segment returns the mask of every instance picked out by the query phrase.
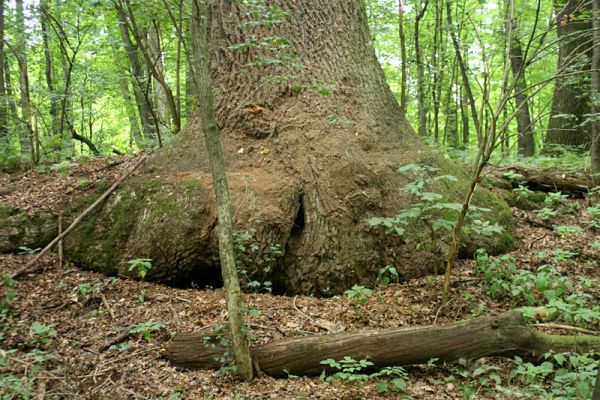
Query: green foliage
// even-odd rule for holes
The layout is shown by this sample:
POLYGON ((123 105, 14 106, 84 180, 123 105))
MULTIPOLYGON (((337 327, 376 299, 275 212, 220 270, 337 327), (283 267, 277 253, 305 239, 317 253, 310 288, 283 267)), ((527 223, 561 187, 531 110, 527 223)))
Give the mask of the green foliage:
POLYGON ((520 387, 500 390, 507 395, 530 398, 544 398, 556 400, 579 399, 585 399, 591 396, 596 375, 597 364, 593 354, 555 353, 547 353, 542 364, 534 364, 530 362, 526 362, 519 357, 514 358, 515 367, 510 373, 510 378, 521 384, 520 387))
MULTIPOLYGON (((256 236, 257 232, 256 228, 251 228, 247 230, 241 230, 234 232, 234 247, 236 258, 236 264, 240 278, 240 284, 247 289, 257 292, 266 292, 270 293, 272 290, 272 282, 267 278, 283 254, 281 245, 277 243, 263 244, 256 236), (254 271, 251 277, 249 271, 254 271)), ((262 221, 256 221, 257 224, 262 221)))
POLYGON ((406 370, 401 367, 386 367, 374 373, 368 374, 363 371, 375 365, 367 359, 356 360, 349 356, 344 356, 341 360, 335 360, 330 358, 322 361, 319 363, 337 371, 328 376, 324 369, 321 375, 321 379, 328 382, 335 381, 340 381, 354 383, 363 383, 369 380, 377 379, 376 390, 379 395, 388 392, 395 393, 400 393, 406 391, 406 384, 408 377, 406 370))
POLYGON ((37 322, 33 322, 30 327, 29 334, 32 339, 42 346, 46 346, 51 339, 57 336, 57 332, 54 328, 56 324, 44 324, 37 322))
POLYGON ((143 339, 146 341, 152 341, 154 333, 166 327, 166 324, 162 322, 151 321, 147 321, 139 324, 130 325, 128 332, 135 334, 141 334, 143 339))
POLYGON ((387 265, 384 267, 379 269, 378 274, 378 281, 387 284, 394 282, 399 282, 399 275, 395 266, 390 264, 391 265, 387 265))
MULTIPOLYGON (((399 168, 398 172, 405 174, 416 174, 416 179, 404 186, 401 190, 411 195, 413 199, 411 208, 401 211, 398 215, 391 217, 372 217, 367 221, 370 226, 382 226, 386 228, 386 233, 407 237, 407 228, 420 241, 415 245, 419 247, 423 241, 427 241, 432 245, 439 247, 439 231, 450 232, 454 227, 456 218, 463 206, 462 203, 446 202, 443 195, 434 191, 433 188, 441 184, 458 181, 456 177, 449 175, 434 176, 439 168, 418 164, 408 164, 399 168), (426 227, 425 235, 420 224, 426 227)), ((482 218, 483 213, 489 212, 489 209, 474 205, 470 205, 466 220, 461 233, 465 235, 474 234, 485 236, 490 236, 502 233, 505 229, 496 223, 492 224, 482 218)))
POLYGON ((369 299, 372 294, 371 290, 363 286, 359 285, 355 285, 350 289, 345 292, 346 296, 353 301, 358 304, 365 304, 369 299))
POLYGON ((326 375, 324 370, 320 378, 328 382, 338 380, 350 382, 366 382, 370 377, 370 375, 360 372, 368 367, 375 365, 366 359, 356 360, 349 356, 344 356, 341 360, 337 361, 333 359, 327 359, 320 362, 320 364, 325 365, 337 371, 333 375, 327 376, 326 375))
POLYGON ((371 374, 370 378, 380 378, 389 379, 388 381, 384 380, 378 382, 376 386, 376 390, 378 394, 388 393, 386 392, 398 393, 405 392, 407 388, 406 384, 408 379, 408 374, 404 368, 400 367, 386 367, 375 373, 371 374))
POLYGON ((517 200, 528 199, 530 198, 533 193, 529 188, 523 185, 519 184, 519 186, 511 191, 517 193, 517 200))
POLYGON ((128 261, 129 267, 128 271, 137 271, 138 275, 141 280, 144 280, 148 272, 152 267, 152 259, 141 258, 139 259, 133 259, 128 261))
POLYGON ((584 229, 578 226, 574 225, 559 225, 554 227, 554 230, 559 236, 564 237, 568 237, 574 234, 580 233, 584 233, 585 231, 584 229))
POLYGON ((78 285, 72 289, 71 293, 71 297, 74 302, 78 302, 80 298, 86 299, 86 300, 90 298, 93 294, 99 292, 101 289, 98 287, 86 282, 78 285))
MULTIPOLYGON (((513 257, 506 255, 493 259, 488 256, 484 250, 479 250, 476 254, 476 270, 477 274, 484 277, 490 297, 497 300, 510 301, 513 306, 545 306, 549 312, 550 317, 581 326, 597 326, 600 322, 600 306, 594 299, 593 293, 598 287, 598 283, 592 280, 581 280, 579 289, 573 280, 568 277, 561 275, 553 264, 543 264, 534 272, 517 268, 516 261, 513 257)), ((564 262, 574 257, 575 253, 557 249, 553 253, 553 263, 564 262)))

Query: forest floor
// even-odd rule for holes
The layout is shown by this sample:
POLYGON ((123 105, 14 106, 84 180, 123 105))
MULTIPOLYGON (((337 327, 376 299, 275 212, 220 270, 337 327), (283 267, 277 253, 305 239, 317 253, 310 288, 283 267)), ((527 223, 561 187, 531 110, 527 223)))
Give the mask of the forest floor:
MULTIPOLYGON (((196 331, 203 327, 225 322, 225 303, 223 289, 181 289, 119 277, 109 277, 76 268, 67 262, 60 266, 58 256, 52 252, 39 261, 44 267, 15 281, 14 299, 0 317, 0 398, 15 398, 158 399, 343 399, 398 398, 428 399, 547 398, 542 393, 551 393, 553 375, 549 374, 532 381, 522 374, 510 374, 524 365, 516 359, 498 357, 444 364, 407 366, 406 390, 399 393, 377 391, 380 378, 358 383, 314 377, 292 377, 285 379, 258 377, 250 383, 240 382, 224 371, 178 371, 161 356, 173 332, 196 331), (539 385, 538 391, 528 392, 530 385, 539 385)), ((259 312, 249 320, 256 343, 290 337, 325 334, 331 331, 355 331, 364 329, 442 324, 483 315, 494 315, 524 304, 517 295, 497 299, 491 298, 488 282, 475 272, 475 260, 460 260, 454 272, 450 304, 444 312, 440 311, 442 276, 431 276, 402 283, 379 284, 362 305, 344 295, 327 298, 304 296, 289 297, 255 293, 244 295, 243 302, 259 312)), ((571 210, 555 217, 552 225, 582 228, 551 229, 531 222, 541 220, 538 213, 514 209, 516 249, 511 253, 517 268, 535 273, 541 265, 551 263, 556 273, 575 282, 596 281, 575 287, 597 301, 600 252, 597 230, 590 229, 584 198, 563 202, 571 210)), ((79 166, 71 165, 63 171, 33 171, 16 176, 1 175, 0 185, 12 188, 0 195, 1 200, 31 211, 42 210, 59 211, 78 191, 84 181, 88 185, 99 179, 114 180, 122 171, 135 162, 136 158, 93 159, 79 166)), ((32 258, 32 254, 6 254, 0 256, 0 272, 11 273, 32 258)), ((570 334, 575 332, 541 325, 537 328, 546 332, 570 334)), ((0 301, 10 292, 6 285, 0 288, 0 301)), ((598 331, 597 322, 586 328, 598 331)))

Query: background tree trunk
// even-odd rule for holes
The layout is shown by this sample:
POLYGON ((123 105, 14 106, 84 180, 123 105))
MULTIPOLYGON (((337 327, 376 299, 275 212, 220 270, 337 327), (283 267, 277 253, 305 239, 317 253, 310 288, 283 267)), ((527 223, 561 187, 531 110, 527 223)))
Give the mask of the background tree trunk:
POLYGON ((4 65, 5 56, 4 51, 4 39, 5 35, 4 30, 4 0, 0 0, 0 38, 3 38, 0 41, 0 143, 8 148, 10 140, 9 131, 7 97, 5 82, 4 77, 5 76, 4 65))
MULTIPOLYGON (((164 68, 160 37, 159 32, 159 26, 157 21, 153 20, 151 25, 147 32, 148 41, 147 39, 149 51, 153 65, 159 75, 164 76, 164 68)), ((154 103, 156 106, 157 114, 162 124, 166 123, 168 126, 169 117, 167 103, 167 96, 164 87, 154 78, 154 84, 152 85, 154 93, 154 103)))
POLYGON ((417 5, 419 10, 415 17, 414 36, 415 57, 417 69, 417 86, 418 118, 419 123, 418 128, 418 132, 421 137, 426 137, 428 134, 426 119, 425 89, 424 84, 424 68, 419 40, 419 32, 420 22, 426 11, 429 1, 425 0, 426 1, 419 1, 417 5))
MULTIPOLYGON (((40 8, 39 16, 41 27, 43 40, 45 64, 45 73, 46 83, 50 100, 50 109, 51 125, 50 134, 57 139, 61 137, 60 127, 59 104, 59 95, 56 91, 55 84, 55 75, 54 62, 50 45, 50 34, 47 20, 49 12, 49 5, 48 0, 40 0, 39 8, 40 8)), ((54 152, 60 154, 60 147, 54 152)), ((61 143, 58 139, 56 143, 61 143)))
POLYGON ((22 159, 29 159, 35 164, 36 158, 34 142, 34 134, 32 124, 31 103, 29 89, 29 78, 27 58, 27 48, 29 47, 27 43, 24 17, 23 0, 16 0, 16 19, 17 33, 15 55, 17 59, 19 67, 19 75, 21 102, 21 118, 22 124, 19 134, 21 149, 21 155, 22 159))
MULTIPOLYGON (((362 0, 310 0, 298 2, 279 0, 268 4, 281 8, 278 21, 259 23, 251 16, 265 14, 259 3, 224 2, 208 8, 209 64, 214 83, 216 116, 221 138, 233 207, 236 211, 233 223, 250 250, 238 254, 241 269, 246 270, 248 279, 271 282, 275 293, 311 293, 324 295, 342 292, 356 283, 374 284, 380 265, 394 264, 403 278, 430 273, 442 261, 439 254, 424 243, 417 252, 415 242, 422 227, 416 227, 404 237, 390 236, 366 223, 370 217, 394 215, 410 206, 411 198, 397 189, 416 178, 397 173, 398 167, 412 162, 436 166, 459 179, 452 187, 435 187, 451 201, 458 201, 468 186, 468 179, 458 166, 434 154, 419 140, 401 113, 398 103, 386 83, 372 47, 362 0), (268 38, 285 38, 292 46, 273 51, 273 46, 239 46, 253 35, 259 42, 268 38), (293 63, 263 62, 275 59, 295 59, 293 63)), ((217 247, 216 210, 209 164, 197 110, 185 130, 152 156, 142 173, 114 195, 94 219, 82 224, 65 245, 65 253, 79 265, 110 273, 128 273, 126 260, 143 257, 153 259, 153 267, 147 278, 183 284, 193 281, 200 284, 220 275, 217 247)), ((479 237, 466 238, 464 252, 471 255, 482 244, 494 253, 510 247, 510 213, 506 205, 484 190, 476 195, 476 204, 491 208, 490 221, 507 224, 507 232, 482 243, 479 237)))
POLYGON ((600 95, 600 0, 593 0, 593 47, 591 67, 592 71, 591 88, 592 125, 591 167, 595 185, 600 185, 600 95))
POLYGON ((122 42, 128 57, 133 89, 135 99, 145 139, 148 141, 155 141, 157 138, 157 124, 153 116, 151 108, 152 107, 151 98, 149 92, 149 86, 148 78, 144 73, 144 69, 137 50, 130 37, 125 14, 122 9, 117 8, 117 14, 119 22, 119 28, 122 42))
POLYGON ((398 0, 398 20, 399 38, 401 54, 401 91, 400 108, 403 115, 406 115, 407 107, 407 71, 408 61, 406 49, 406 38, 404 32, 404 0, 398 0))
POLYGON ((565 68, 563 72, 581 71, 576 77, 565 77, 556 79, 552 102, 551 112, 546 134, 543 151, 547 152, 552 150, 550 145, 563 145, 580 147, 581 151, 589 148, 591 138, 588 125, 582 126, 584 115, 590 114, 589 87, 585 82, 585 75, 589 76, 590 63, 585 61, 585 57, 591 57, 591 20, 580 13, 591 10, 591 2, 587 0, 569 0, 565 2, 559 0, 555 3, 557 32, 560 43, 558 58, 558 69, 565 68))

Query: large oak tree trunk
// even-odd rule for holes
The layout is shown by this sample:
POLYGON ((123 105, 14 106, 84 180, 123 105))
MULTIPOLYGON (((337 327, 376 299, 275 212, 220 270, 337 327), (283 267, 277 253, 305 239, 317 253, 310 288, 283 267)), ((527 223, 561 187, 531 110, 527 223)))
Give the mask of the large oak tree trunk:
MULTIPOLYGON (((328 358, 339 360, 347 355, 357 360, 367 359, 374 363, 374 368, 426 363, 434 358, 440 361, 451 361, 460 358, 474 359, 496 355, 525 355, 538 357, 549 351, 587 351, 600 349, 600 338, 595 336, 559 336, 540 333, 527 326, 519 311, 512 311, 493 317, 485 317, 443 325, 434 325, 422 327, 396 328, 283 339, 256 346, 252 350, 253 358, 262 372, 275 377, 284 377, 289 374, 302 375, 314 375, 329 368, 319 363, 328 358)), ((218 369, 222 367, 222 358, 226 349, 220 346, 218 340, 209 333, 199 333, 177 334, 166 350, 166 356, 176 367, 192 369, 218 369)))
MULTIPOLYGON (((260 9, 260 2, 225 2, 208 10, 207 25, 211 51, 209 60, 214 82, 216 115, 219 124, 234 212, 234 225, 246 235, 239 235, 238 261, 250 280, 271 281, 278 292, 328 294, 341 292, 356 282, 373 283, 381 266, 393 263, 404 278, 432 272, 442 261, 437 243, 423 243, 417 251, 417 235, 425 227, 418 224, 409 228, 406 238, 385 235, 383 230, 370 228, 366 222, 369 217, 395 215, 410 205, 410 197, 399 189, 416 177, 397 173, 398 166, 410 163, 431 164, 460 179, 450 187, 441 183, 429 189, 446 194, 448 201, 460 201, 467 186, 467 178, 456 165, 437 156, 421 143, 401 113, 400 108, 386 82, 371 45, 363 1, 315 0, 296 2, 272 1, 278 9, 260 9), (268 15, 270 20, 249 21, 249 17, 268 15)), ((196 114, 185 129, 149 160, 144 172, 119 191, 93 219, 83 225, 65 245, 67 253, 79 265, 111 273, 127 273, 127 260, 141 257, 153 259, 153 267, 147 278, 189 284, 192 279, 201 284, 219 275, 215 209, 206 149, 202 140, 200 120, 196 114)), ((469 238, 464 249, 468 254, 483 244, 491 251, 501 251, 510 245, 510 215, 505 204, 483 190, 474 201, 490 208, 489 219, 503 223, 508 232, 483 243, 480 238, 469 238)))

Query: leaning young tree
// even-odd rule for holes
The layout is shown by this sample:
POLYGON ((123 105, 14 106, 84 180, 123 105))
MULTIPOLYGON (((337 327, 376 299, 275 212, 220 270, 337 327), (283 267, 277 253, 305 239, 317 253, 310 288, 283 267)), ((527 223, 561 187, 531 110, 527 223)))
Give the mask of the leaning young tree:
MULTIPOLYGON (((267 3, 222 2, 207 9, 209 63, 213 78, 216 111, 232 199, 236 229, 245 233, 238 236, 239 260, 249 279, 271 281, 276 292, 325 294, 338 293, 355 283, 372 284, 380 267, 393 263, 404 278, 431 272, 443 262, 443 254, 426 244, 416 248, 413 238, 425 227, 419 224, 409 227, 405 236, 385 236, 385 229, 370 227, 366 221, 372 216, 393 216, 410 207, 411 197, 399 189, 415 178, 398 172, 398 167, 410 163, 427 164, 459 178, 450 185, 439 180, 432 189, 451 201, 461 200, 469 182, 458 166, 436 155, 420 141, 400 111, 400 107, 386 83, 372 47, 363 0, 309 0, 297 3, 280 0, 267 3)), ((195 114, 186 128, 162 149, 154 153, 142 172, 116 193, 94 217, 82 224, 65 245, 68 256, 81 266, 109 273, 127 273, 127 260, 141 257, 154 259, 148 278, 181 284, 200 283, 215 284, 220 275, 213 188, 206 148, 202 138, 202 118, 195 114)), ((506 233, 483 242, 479 237, 466 238, 462 249, 469 252, 486 243, 489 251, 501 251, 510 245, 510 215, 505 204, 486 191, 478 191, 474 203, 491 208, 489 218, 507 225, 506 233)))

